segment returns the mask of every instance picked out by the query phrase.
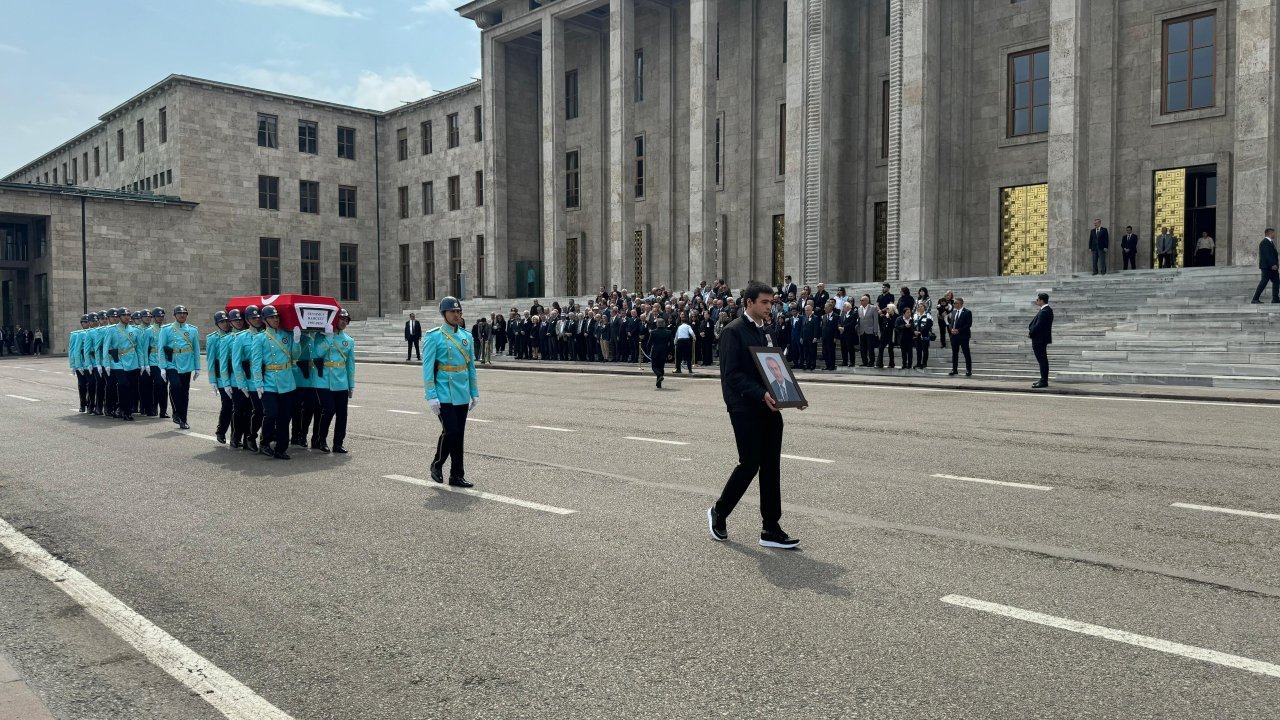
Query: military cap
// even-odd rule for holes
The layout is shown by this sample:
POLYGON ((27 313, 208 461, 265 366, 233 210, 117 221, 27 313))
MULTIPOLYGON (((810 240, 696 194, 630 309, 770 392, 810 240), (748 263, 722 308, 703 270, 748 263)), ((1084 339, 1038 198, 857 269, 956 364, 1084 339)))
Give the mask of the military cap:
POLYGON ((274 317, 278 317, 279 313, 273 305, 265 305, 261 310, 260 314, 263 319, 274 317))
POLYGON ((216 311, 213 316, 213 322, 216 324, 228 321, 228 317, 226 312, 222 311, 216 311))
POLYGON ((144 318, 148 318, 152 317, 152 313, 150 310, 144 308, 144 309, 140 310, 138 314, 144 318))
POLYGON ((262 315, 258 307, 254 305, 248 305, 245 310, 245 320, 261 319, 262 315))
POLYGON ((455 310, 461 311, 462 307, 460 301, 456 298, 452 296, 447 296, 442 299, 439 306, 439 310, 442 315, 450 311, 455 310))
POLYGON ((174 315, 181 313, 187 313, 188 311, 186 307, 182 305, 176 305, 173 311, 174 315))
POLYGON ((228 314, 228 320, 233 321, 243 321, 243 315, 241 311, 237 309, 232 309, 228 314))
POLYGON ((162 318, 165 316, 165 311, 160 307, 154 307, 151 311, 153 317, 162 318))
POLYGON ((86 323, 90 322, 92 318, 92 314, 86 314, 81 316, 80 323, 86 323))
POLYGON ((108 318, 118 318, 119 314, 119 310, 115 308, 110 308, 106 314, 108 318))

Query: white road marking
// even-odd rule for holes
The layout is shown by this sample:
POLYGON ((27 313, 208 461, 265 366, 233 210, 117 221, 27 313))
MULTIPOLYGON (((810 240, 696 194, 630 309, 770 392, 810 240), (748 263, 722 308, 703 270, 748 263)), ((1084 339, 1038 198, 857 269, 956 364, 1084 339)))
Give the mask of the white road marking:
POLYGON ((624 439, 647 442, 674 445, 688 445, 689 443, 681 441, 675 441, 659 439, 630 436, 625 436, 624 439))
POLYGON ((22 400, 30 402, 40 402, 40 400, 24 396, 9 394, 7 394, 6 397, 22 400))
POLYGON ((491 423, 493 421, 483 419, 475 418, 470 418, 471 417, 467 418, 467 422, 487 423, 491 423))
POLYGON ((1184 503, 1172 503, 1171 507, 1204 511, 1252 517, 1273 520, 1280 520, 1280 514, 1274 514, 1252 511, 1184 503))
POLYGON ((389 409, 388 412, 400 414, 415 415, 421 415, 421 412, 413 411, 398 410, 394 409, 389 409))
POLYGON ((949 595, 941 598, 942 602, 962 607, 1123 643, 1260 674, 1280 678, 1280 665, 1250 659, 1243 657, 1114 629, 957 595, 949 595))
POLYGON ((53 583, 120 638, 135 648, 153 664, 165 671, 231 720, 293 720, 291 716, 282 711, 200 655, 190 649, 79 572, 57 559, 5 521, 0 518, 0 543, 12 553, 15 560, 53 583))
POLYGON ((188 430, 178 430, 179 433, 185 435, 202 439, 216 442, 217 438, 214 436, 200 433, 188 430))
POLYGON ((348 404, 348 408, 361 408, 364 406, 353 404, 348 404))
POLYGON ((994 485, 1042 491, 1050 491, 1054 487, 1012 482, 1000 481, 978 478, 967 477, 944 474, 933 474, 931 477, 994 485))
POLYGON ((780 457, 789 459, 805 461, 828 464, 834 463, 833 460, 791 455, 785 454, 781 454, 780 457))
POLYGON ((384 478, 425 487, 433 487, 447 491, 518 506, 559 515, 567 515, 576 513, 578 511, 518 499, 465 488, 461 488, 403 475, 383 475, 384 478))
POLYGON ((569 429, 545 426, 533 425, 529 425, 528 428, 568 433, 577 431, 569 429))

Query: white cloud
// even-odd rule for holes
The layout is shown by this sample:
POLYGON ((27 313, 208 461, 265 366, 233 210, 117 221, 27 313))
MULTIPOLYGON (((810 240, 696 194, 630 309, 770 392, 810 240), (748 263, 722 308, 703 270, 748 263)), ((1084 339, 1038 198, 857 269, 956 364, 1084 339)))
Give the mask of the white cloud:
POLYGON ((455 4, 454 0, 425 0, 420 4, 412 8, 414 12, 424 12, 428 13, 437 12, 451 12, 455 9, 455 4))
POLYGON ((359 107, 380 110, 388 110, 401 105, 403 101, 412 102, 423 98, 432 93, 431 84, 410 70, 401 70, 396 73, 385 75, 369 71, 362 72, 351 95, 351 104, 359 107))
POLYGON ((249 87, 362 108, 383 111, 400 106, 404 101, 413 102, 432 94, 432 84, 406 67, 381 73, 364 69, 352 83, 348 78, 340 78, 330 74, 303 74, 273 66, 270 62, 265 66, 241 66, 233 69, 231 82, 249 87))
POLYGON ((338 17, 361 18, 360 13, 346 9, 338 0, 245 0, 243 1, 262 6, 287 8, 329 17, 338 17))
POLYGON ((18 55, 23 55, 27 54, 27 50, 16 46, 0 43, 0 52, 18 55))

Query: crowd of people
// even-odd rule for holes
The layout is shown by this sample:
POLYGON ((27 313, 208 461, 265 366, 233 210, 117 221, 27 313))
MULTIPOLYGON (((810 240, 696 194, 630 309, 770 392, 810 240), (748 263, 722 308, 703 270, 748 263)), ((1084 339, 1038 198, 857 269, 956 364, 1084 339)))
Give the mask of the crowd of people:
POLYGON ((44 354, 44 336, 41 329, 25 329, 20 325, 13 327, 0 327, 0 356, 7 354, 12 355, 28 355, 39 356, 44 354))

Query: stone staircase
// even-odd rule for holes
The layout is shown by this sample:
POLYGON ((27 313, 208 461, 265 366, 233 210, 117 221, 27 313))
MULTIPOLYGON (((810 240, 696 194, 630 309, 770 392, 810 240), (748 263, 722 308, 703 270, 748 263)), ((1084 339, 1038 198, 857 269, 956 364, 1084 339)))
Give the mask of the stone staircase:
MULTIPOLYGON (((1034 379, 1038 374, 1026 334, 1036 292, 1049 292, 1055 313, 1054 344, 1049 348, 1054 381, 1167 384, 1280 390, 1280 304, 1249 305, 1259 272, 1250 266, 1128 271, 1099 276, 1084 274, 956 279, 898 283, 929 287, 935 300, 948 290, 963 298, 975 317, 972 346, 976 377, 1034 379)), ((394 358, 404 351, 403 326, 409 311, 353 323, 349 329, 366 357, 394 358)), ((531 300, 479 298, 464 302, 468 324, 481 314, 527 308, 531 300)), ((934 344, 930 363, 935 373, 949 371, 950 351, 934 344)), ((855 297, 864 292, 878 294, 878 283, 827 283, 828 290, 843 286, 855 297)), ((434 307, 415 311, 425 328, 440 323, 439 313, 434 307)), ((585 306, 587 295, 574 299, 585 306)))

